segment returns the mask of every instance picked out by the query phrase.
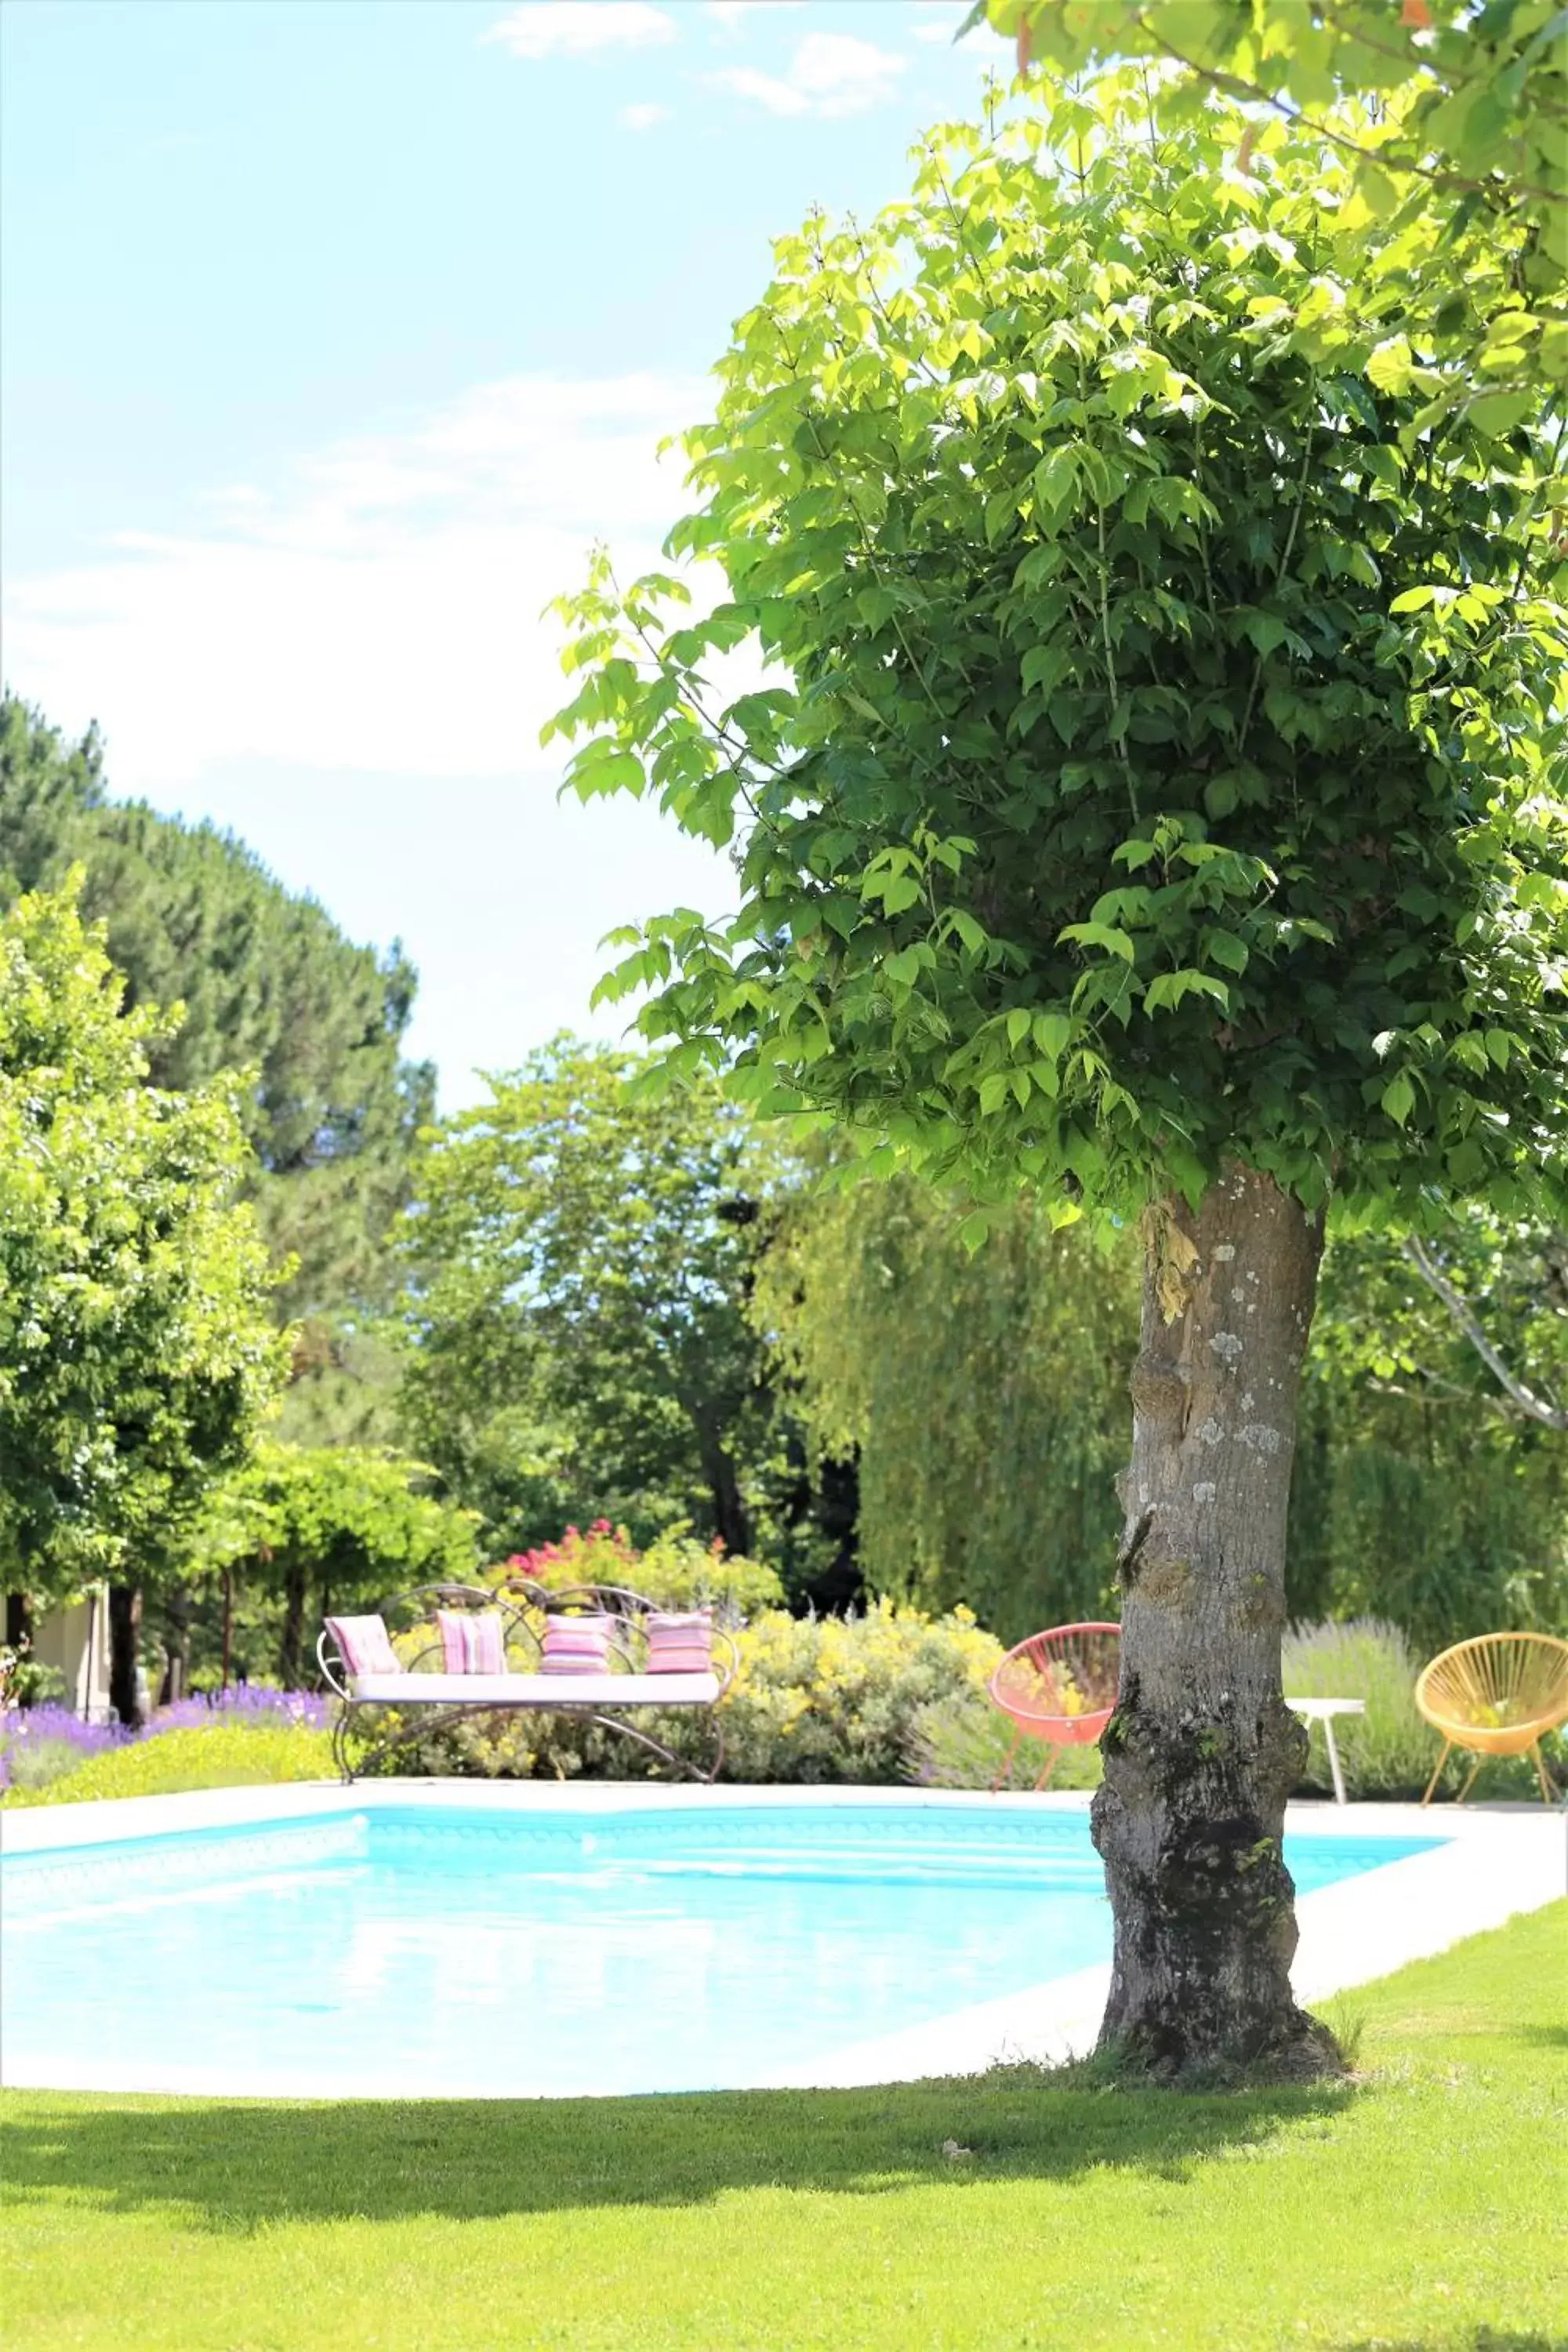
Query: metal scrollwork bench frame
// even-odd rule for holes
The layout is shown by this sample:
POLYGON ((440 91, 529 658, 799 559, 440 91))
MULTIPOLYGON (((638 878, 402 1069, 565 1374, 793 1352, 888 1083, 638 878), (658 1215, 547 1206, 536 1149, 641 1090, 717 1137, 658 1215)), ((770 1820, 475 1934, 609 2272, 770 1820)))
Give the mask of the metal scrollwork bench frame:
POLYGON ((642 1670, 647 1646, 645 1620, 661 1605, 626 1587, 589 1584, 556 1591, 521 1578, 500 1589, 449 1582, 410 1589, 384 1603, 379 1613, 395 1637, 428 1630, 429 1636, 395 1677, 353 1675, 328 1629, 318 1638, 317 1655, 323 1684, 341 1704, 332 1734, 333 1760, 345 1785, 425 1736, 433 1726, 512 1713, 556 1713, 577 1717, 639 1746, 672 1769, 707 1785, 716 1780, 725 1753, 722 1719, 716 1711, 739 1670, 739 1650, 731 1634, 720 1625, 712 1627, 712 1669, 708 1675, 648 1674, 642 1670), (442 1657, 442 1644, 432 1621, 437 1609, 481 1611, 500 1617, 508 1670, 504 1676, 433 1675, 428 1661, 442 1657), (542 1625, 549 1618, 601 1613, 611 1618, 611 1674, 584 1676, 542 1673, 542 1625), (711 1716, 715 1750, 706 1771, 642 1727, 622 1718, 621 1709, 704 1709, 711 1716), (438 1678, 442 1690, 422 1695, 420 1683, 438 1678), (475 1685, 472 1698, 453 1692, 465 1681, 475 1685), (377 1713, 393 1717, 379 1733, 373 1727, 377 1713), (619 1680, 630 1685, 623 1696, 609 1686, 619 1680), (370 1743, 355 1757, 355 1743, 362 1736, 370 1743), (397 1719, 412 1708, 415 1721, 397 1719))

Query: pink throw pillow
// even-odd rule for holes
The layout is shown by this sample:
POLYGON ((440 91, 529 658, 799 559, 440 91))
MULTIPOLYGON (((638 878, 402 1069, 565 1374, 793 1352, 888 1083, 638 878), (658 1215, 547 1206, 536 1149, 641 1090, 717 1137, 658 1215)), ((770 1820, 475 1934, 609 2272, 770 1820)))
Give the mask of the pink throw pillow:
POLYGON ((445 1671, 450 1675, 498 1675, 505 1673, 504 1634, 500 1616, 495 1612, 458 1611, 437 1611, 437 1620, 442 1640, 445 1671))
POLYGON ((711 1669, 711 1612, 704 1610, 691 1612, 649 1612, 646 1621, 648 1654, 646 1670, 650 1674, 710 1673, 711 1669))
POLYGON ((324 1621, 349 1675, 356 1676, 402 1674, 404 1667, 394 1650, 384 1621, 378 1614, 349 1617, 329 1617, 324 1621))
POLYGON ((610 1671, 609 1648, 614 1622, 608 1612, 574 1615, 551 1615, 546 1621, 540 1670, 546 1675, 603 1675, 610 1671))

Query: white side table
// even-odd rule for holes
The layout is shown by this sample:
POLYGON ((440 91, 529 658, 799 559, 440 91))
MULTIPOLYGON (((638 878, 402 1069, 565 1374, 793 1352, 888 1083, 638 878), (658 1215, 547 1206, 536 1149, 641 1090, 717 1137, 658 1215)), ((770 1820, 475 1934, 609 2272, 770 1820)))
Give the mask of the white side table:
POLYGON ((1287 1697, 1286 1704, 1310 1726, 1313 1722, 1322 1722, 1336 1803, 1343 1806, 1348 1801, 1333 1727, 1333 1718, 1338 1716, 1365 1714, 1365 1702, 1352 1698, 1310 1697, 1296 1698, 1287 1697))

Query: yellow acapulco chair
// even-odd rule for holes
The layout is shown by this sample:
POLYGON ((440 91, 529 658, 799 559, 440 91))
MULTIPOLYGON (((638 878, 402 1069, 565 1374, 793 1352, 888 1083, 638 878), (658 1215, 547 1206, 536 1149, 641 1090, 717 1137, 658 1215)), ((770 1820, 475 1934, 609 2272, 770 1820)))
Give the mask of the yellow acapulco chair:
POLYGON ((1422 1671, 1414 1696, 1420 1715, 1442 1736, 1444 1747, 1421 1803, 1429 1803, 1450 1750, 1458 1746, 1477 1759, 1457 1801, 1463 1802, 1487 1756, 1531 1755, 1545 1802, 1555 1800, 1538 1746, 1541 1738, 1568 1721, 1568 1641, 1542 1633, 1500 1633, 1474 1638, 1447 1649, 1422 1671))

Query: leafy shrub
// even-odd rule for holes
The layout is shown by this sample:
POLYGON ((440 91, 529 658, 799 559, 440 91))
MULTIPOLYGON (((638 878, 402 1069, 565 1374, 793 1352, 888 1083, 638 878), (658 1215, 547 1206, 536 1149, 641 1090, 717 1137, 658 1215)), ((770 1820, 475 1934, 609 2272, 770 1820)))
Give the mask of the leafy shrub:
POLYGON ((601 1517, 584 1532, 569 1526, 561 1540, 510 1557, 497 1577, 518 1576, 555 1591, 585 1584, 615 1585, 635 1591, 661 1606, 676 1608, 711 1605, 731 1618, 747 1617, 783 1600, 782 1581, 772 1570, 743 1556, 727 1554, 720 1538, 705 1545, 689 1534, 689 1522, 676 1522, 641 1551, 632 1545, 626 1529, 601 1517))
POLYGON ((26 1638, 16 1646, 0 1644, 0 1716, 7 1709, 65 1704, 68 1693, 67 1678, 59 1667, 37 1661, 26 1638))
POLYGON ((12 1790, 5 1801, 8 1808, 169 1793, 193 1790, 325 1779, 333 1773, 330 1738, 326 1731, 291 1723, 240 1724, 219 1721, 205 1727, 188 1727, 124 1744, 91 1758, 43 1788, 12 1790))
MULTIPOLYGON (((735 1634, 742 1662, 721 1711, 726 1748, 721 1779, 733 1782, 894 1784, 909 1779, 917 1724, 957 1706, 981 1705, 984 1683, 1001 1654, 1000 1644, 963 1609, 940 1619, 883 1601, 859 1617, 802 1619, 770 1610, 735 1634)), ((395 1771, 491 1777, 627 1778, 642 1769, 636 1745, 578 1719, 522 1714, 432 1726, 388 1761, 395 1771)), ((627 1720, 662 1741, 676 1754, 704 1764, 712 1752, 714 1724, 708 1710, 639 1710, 627 1720)))
POLYGON ((49 1703, 27 1706, 0 1716, 0 1788, 39 1789, 92 1758, 126 1743, 131 1735, 118 1724, 94 1726, 63 1706, 49 1703))
MULTIPOLYGON (((1015 1727, 998 1707, 983 1695, 955 1697, 921 1707, 913 1719, 906 1757, 909 1779, 934 1788, 988 1790, 997 1787, 1031 1790, 1048 1759, 1048 1751, 1038 1740, 1024 1739, 1014 1755, 1015 1727)), ((1101 1758, 1097 1743, 1063 1748, 1057 1756, 1048 1784, 1052 1790, 1080 1790, 1098 1787, 1101 1775, 1101 1758)))
POLYGON ((222 1727, 242 1732, 252 1727, 327 1729, 331 1720, 331 1703, 317 1695, 258 1686, 239 1686, 213 1698, 193 1696, 155 1712, 143 1728, 134 1733, 118 1723, 92 1724, 61 1706, 37 1706, 0 1716, 0 1788, 34 1792, 48 1788, 90 1761, 127 1748, 163 1739, 173 1733, 222 1727))
MULTIPOLYGON (((1335 1732, 1349 1793, 1353 1797, 1394 1799, 1421 1795, 1436 1759, 1439 1743, 1417 1713, 1413 1696, 1418 1668, 1405 1634, 1394 1625, 1370 1618, 1345 1622, 1291 1627, 1283 1644, 1283 1682, 1287 1696, 1361 1698, 1367 1705, 1363 1717, 1335 1718, 1335 1732)), ((1326 1743, 1321 1728, 1314 1727, 1302 1789, 1314 1794, 1332 1793, 1326 1743)))
POLYGON ((890 1783, 906 1780, 916 1720, 925 1711, 977 1697, 1002 1654, 1000 1644, 962 1608, 940 1619, 883 1600, 853 1618, 801 1619, 772 1611, 741 1632, 742 1666, 725 1703, 726 1779, 743 1781, 890 1783))

